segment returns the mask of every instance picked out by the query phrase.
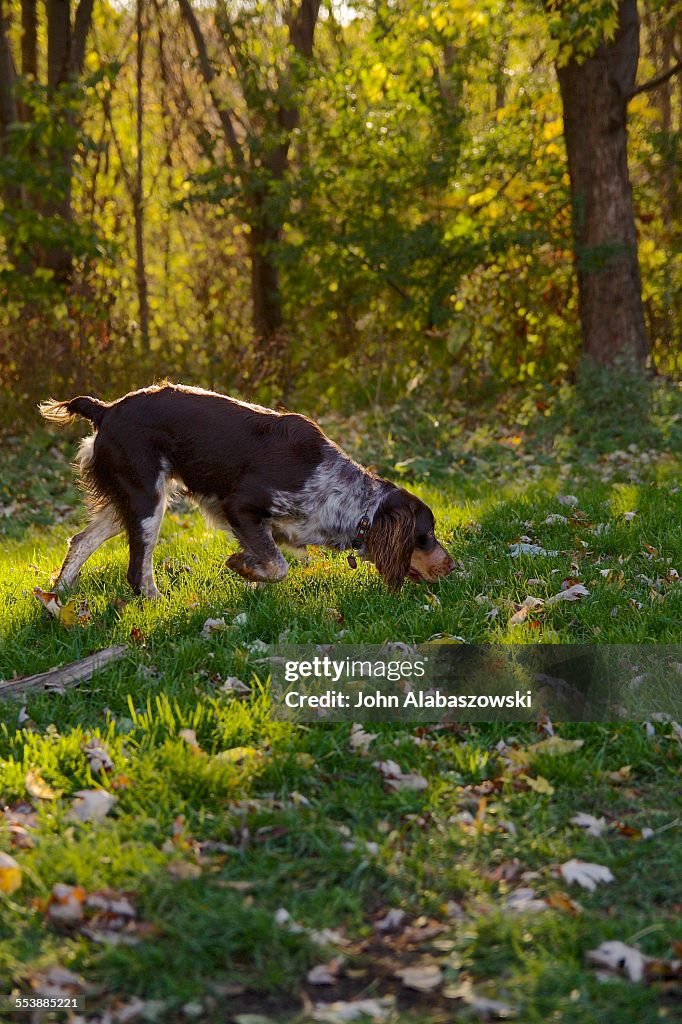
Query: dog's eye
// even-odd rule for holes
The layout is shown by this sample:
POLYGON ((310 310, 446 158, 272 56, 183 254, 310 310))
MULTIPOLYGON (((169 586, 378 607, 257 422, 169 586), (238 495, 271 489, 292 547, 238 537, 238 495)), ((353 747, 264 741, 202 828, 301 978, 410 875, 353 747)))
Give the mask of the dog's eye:
POLYGON ((420 547, 424 547, 428 545, 429 539, 429 534, 420 534, 417 538, 417 545, 420 547))

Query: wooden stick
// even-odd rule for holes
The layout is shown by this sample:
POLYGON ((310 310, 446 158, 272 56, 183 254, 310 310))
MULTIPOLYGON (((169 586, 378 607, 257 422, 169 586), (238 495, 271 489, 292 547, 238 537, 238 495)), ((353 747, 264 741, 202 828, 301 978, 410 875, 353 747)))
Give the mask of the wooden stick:
POLYGON ((30 690, 43 689, 49 686, 68 686, 90 678, 99 670, 109 664, 122 658, 128 651, 128 645, 118 645, 109 647, 62 667, 53 668, 44 672, 7 681, 0 681, 0 699, 18 696, 30 690))

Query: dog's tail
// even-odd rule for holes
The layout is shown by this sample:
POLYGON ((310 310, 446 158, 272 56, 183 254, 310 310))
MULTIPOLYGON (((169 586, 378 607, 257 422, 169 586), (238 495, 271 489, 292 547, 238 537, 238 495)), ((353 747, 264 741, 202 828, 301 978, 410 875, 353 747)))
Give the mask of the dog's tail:
POLYGON ((109 405, 89 396, 80 396, 69 401, 61 402, 51 399, 38 405, 41 415, 48 420, 62 426, 69 424, 73 421, 76 415, 82 416, 92 422, 95 428, 99 428, 109 405))

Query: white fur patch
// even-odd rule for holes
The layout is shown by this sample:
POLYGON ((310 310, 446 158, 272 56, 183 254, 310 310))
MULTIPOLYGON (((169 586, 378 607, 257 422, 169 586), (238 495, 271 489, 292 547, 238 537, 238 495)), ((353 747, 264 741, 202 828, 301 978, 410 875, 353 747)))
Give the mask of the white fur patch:
POLYGON ((327 454, 301 491, 291 492, 282 491, 274 493, 271 505, 273 537, 295 548, 301 549, 308 545, 321 545, 340 550, 350 547, 355 536, 358 524, 363 515, 367 514, 371 522, 385 490, 385 484, 373 477, 336 447, 330 445, 327 454))
POLYGON ((101 545, 121 532, 122 528, 120 521, 114 509, 110 506, 106 506, 96 512, 88 526, 69 541, 69 548, 57 580, 57 588, 71 586, 78 577, 80 570, 87 559, 98 550, 101 545))

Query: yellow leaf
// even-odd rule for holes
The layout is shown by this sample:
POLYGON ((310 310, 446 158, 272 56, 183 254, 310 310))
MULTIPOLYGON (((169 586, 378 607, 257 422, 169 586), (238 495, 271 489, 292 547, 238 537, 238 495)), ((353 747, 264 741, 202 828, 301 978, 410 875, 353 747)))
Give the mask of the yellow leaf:
POLYGON ((25 780, 25 786, 28 794, 36 799, 49 800, 55 799, 60 795, 60 792, 53 790, 42 778, 39 772, 34 770, 29 770, 26 775, 25 780))
POLYGON ((551 141, 560 136, 563 132, 563 119, 560 117, 548 122, 543 127, 542 134, 544 141, 551 141))
POLYGON ((21 868, 14 858, 5 853, 0 852, 0 893, 9 895, 16 891, 21 885, 22 881, 22 873, 21 868))
POLYGON ((312 768, 315 764, 315 758, 309 753, 300 751, 295 754, 295 761, 298 766, 304 768, 312 768))
POLYGON ((584 743, 584 739, 568 740, 564 739, 555 735, 532 745, 527 748, 529 753, 533 756, 539 754, 547 754, 553 756, 561 755, 573 752, 581 748, 584 743))
POLYGON ((86 600, 85 601, 74 598, 62 606, 59 617, 62 624, 68 628, 77 624, 86 625, 90 620, 90 615, 86 600))
POLYGON ((256 748, 241 746, 228 749, 221 752, 216 755, 216 760, 237 764, 244 764, 248 762, 255 763, 261 762, 264 758, 264 753, 256 748))
POLYGON ((525 781, 532 790, 537 793, 551 796, 555 791, 553 786, 549 783, 547 779, 541 776, 531 777, 523 773, 520 778, 525 781))

